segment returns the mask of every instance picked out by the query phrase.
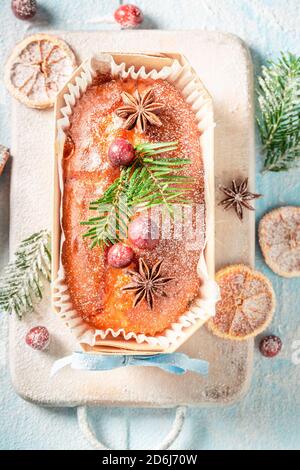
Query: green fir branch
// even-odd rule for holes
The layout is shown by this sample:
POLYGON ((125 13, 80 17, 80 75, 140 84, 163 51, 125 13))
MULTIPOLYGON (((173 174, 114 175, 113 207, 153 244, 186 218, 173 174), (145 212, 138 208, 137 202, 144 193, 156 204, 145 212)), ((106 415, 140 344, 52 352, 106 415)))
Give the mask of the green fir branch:
POLYGON ((80 224, 90 226, 89 230, 82 236, 92 239, 91 248, 93 248, 97 245, 103 247, 106 245, 114 244, 127 235, 127 228, 131 214, 128 203, 127 195, 129 182, 130 168, 123 168, 119 177, 109 187, 104 193, 101 198, 90 203, 90 210, 97 211, 97 216, 92 218, 80 224))
POLYGON ((265 157, 264 166, 264 170, 277 171, 287 170, 299 164, 300 160, 300 58, 290 53, 284 54, 282 53, 280 59, 276 62, 270 62, 268 67, 263 67, 262 71, 262 75, 259 79, 258 99, 260 110, 260 116, 257 120, 265 157))
POLYGON ((43 230, 23 240, 15 254, 14 260, 4 269, 4 275, 0 279, 0 310, 10 314, 15 312, 20 318, 28 311, 32 311, 35 302, 42 299, 45 281, 50 282, 51 268, 50 235, 48 231, 43 230))
POLYGON ((97 211, 97 216, 80 223, 91 227, 83 236, 92 239, 91 248, 97 245, 101 247, 115 243, 126 238, 128 225, 134 212, 153 208, 159 205, 164 205, 170 214, 173 215, 173 209, 172 204, 189 204, 189 199, 187 195, 191 188, 192 178, 179 174, 184 166, 190 164, 190 160, 173 158, 157 158, 163 153, 174 151, 177 147, 177 142, 165 142, 163 143, 143 143, 135 146, 136 158, 130 167, 122 168, 119 177, 115 180, 98 200, 91 202, 90 209, 97 211))

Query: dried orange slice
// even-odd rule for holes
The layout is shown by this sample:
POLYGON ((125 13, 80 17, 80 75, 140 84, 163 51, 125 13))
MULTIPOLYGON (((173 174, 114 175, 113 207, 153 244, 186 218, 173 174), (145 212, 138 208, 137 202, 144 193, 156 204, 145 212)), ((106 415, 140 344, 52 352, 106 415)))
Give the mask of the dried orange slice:
POLYGON ((74 54, 68 45, 63 41, 54 36, 46 34, 37 34, 28 37, 17 45, 9 58, 5 68, 5 83, 10 93, 21 102, 31 108, 44 109, 52 106, 58 92, 70 76, 75 68, 76 64, 76 60, 74 54))
POLYGON ((267 278, 260 273, 255 271, 244 265, 233 265, 219 271, 216 275, 216 280, 220 287, 221 299, 216 305, 216 314, 208 322, 208 328, 219 337, 235 340, 244 340, 254 336, 260 333, 267 327, 271 320, 275 309, 275 295, 271 284, 267 278))
POLYGON ((300 276, 300 207, 294 206, 286 206, 273 210, 265 215, 261 220, 259 226, 259 241, 263 255, 268 266, 276 273, 285 277, 295 277, 300 276))

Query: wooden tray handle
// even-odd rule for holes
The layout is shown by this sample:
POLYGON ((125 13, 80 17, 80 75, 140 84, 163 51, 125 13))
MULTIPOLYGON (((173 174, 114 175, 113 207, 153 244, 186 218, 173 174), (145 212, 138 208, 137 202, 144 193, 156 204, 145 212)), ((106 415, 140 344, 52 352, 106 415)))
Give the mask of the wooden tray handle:
MULTIPOLYGON (((98 450, 112 450, 105 446, 102 442, 98 440, 94 432, 91 428, 88 419, 87 406, 77 406, 77 413, 78 423, 80 430, 92 447, 98 450)), ((182 431, 186 415, 187 407, 183 406, 176 407, 176 414, 170 431, 162 441, 159 446, 153 450, 165 450, 169 449, 174 442, 182 431)))

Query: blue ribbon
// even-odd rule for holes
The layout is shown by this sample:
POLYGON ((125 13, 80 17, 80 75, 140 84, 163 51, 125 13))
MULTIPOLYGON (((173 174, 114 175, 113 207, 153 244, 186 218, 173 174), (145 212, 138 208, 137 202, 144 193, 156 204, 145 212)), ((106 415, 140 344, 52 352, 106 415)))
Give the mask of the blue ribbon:
POLYGON ((181 375, 189 371, 199 374, 204 375, 208 374, 209 365, 207 361, 191 358, 185 354, 181 353, 156 354, 152 355, 104 355, 91 353, 75 352, 71 355, 58 360, 54 363, 51 372, 51 377, 65 366, 70 365, 74 369, 93 371, 100 371, 111 370, 117 368, 131 366, 144 366, 157 367, 172 374, 181 375))

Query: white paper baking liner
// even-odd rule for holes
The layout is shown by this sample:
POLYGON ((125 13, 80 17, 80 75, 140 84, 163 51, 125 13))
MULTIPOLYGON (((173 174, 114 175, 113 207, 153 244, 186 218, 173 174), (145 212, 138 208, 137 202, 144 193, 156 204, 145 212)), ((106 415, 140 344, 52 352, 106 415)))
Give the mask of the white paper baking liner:
MULTIPOLYGON (((111 55, 104 54, 97 58, 86 60, 74 74, 67 86, 70 93, 63 94, 64 104, 59 110, 62 117, 57 122, 57 138, 56 145, 58 157, 58 172, 60 192, 60 248, 58 272, 53 284, 53 302, 55 309, 66 324, 73 332, 80 343, 93 347, 99 344, 103 345, 103 340, 114 338, 127 341, 132 340, 139 345, 146 344, 152 347, 164 350, 177 343, 182 343, 185 336, 190 336, 188 332, 191 326, 199 322, 199 326, 205 322, 208 318, 214 315, 216 302, 219 298, 218 286, 208 275, 206 263, 203 253, 201 254, 198 265, 198 274, 202 281, 199 298, 195 299, 188 311, 159 336, 150 336, 131 332, 127 333, 123 329, 115 330, 111 329, 99 330, 91 327, 83 321, 72 305, 65 280, 64 270, 61 258, 62 248, 65 238, 62 226, 62 204, 64 187, 61 161, 66 136, 65 132, 70 125, 69 118, 73 111, 73 107, 78 99, 83 95, 97 73, 111 72, 112 76, 138 78, 164 79, 173 84, 182 94, 190 105, 196 116, 201 134, 201 145, 203 162, 206 176, 212 161, 212 152, 206 150, 209 143, 208 135, 214 124, 210 97, 202 84, 188 64, 181 65, 178 60, 173 60, 171 65, 165 66, 159 71, 154 68, 147 72, 144 66, 137 68, 133 66, 127 67, 125 63, 117 64, 111 55)), ((206 230, 206 242, 212 235, 212 216, 214 209, 214 202, 209 190, 209 179, 205 176, 206 230)))

